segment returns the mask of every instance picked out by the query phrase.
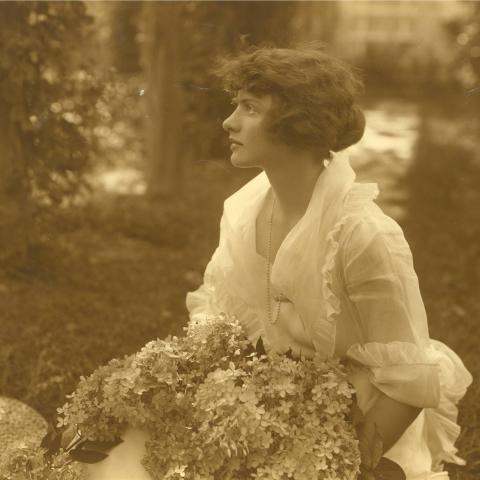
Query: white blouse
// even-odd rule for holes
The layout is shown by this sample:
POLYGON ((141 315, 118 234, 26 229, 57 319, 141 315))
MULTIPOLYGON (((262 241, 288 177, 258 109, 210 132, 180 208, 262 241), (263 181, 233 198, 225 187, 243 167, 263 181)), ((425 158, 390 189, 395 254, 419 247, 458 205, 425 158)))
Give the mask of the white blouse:
POLYGON ((317 352, 327 357, 340 357, 354 364, 354 372, 350 379, 356 389, 360 408, 366 413, 376 401, 381 392, 398 401, 424 409, 386 456, 400 464, 410 480, 449 478, 442 468, 442 462, 464 463, 456 454, 455 442, 461 430, 456 422, 458 411, 456 405, 473 379, 457 355, 442 343, 429 338, 426 314, 413 265, 411 253, 400 226, 374 203, 378 191, 377 184, 355 184, 355 176, 347 156, 337 154, 318 178, 306 213, 287 235, 279 249, 271 269, 271 296, 283 295, 278 321, 272 325, 267 318, 266 260, 256 252, 255 227, 258 214, 271 191, 267 175, 262 172, 226 200, 220 226, 220 242, 206 269, 202 286, 187 295, 186 303, 191 318, 224 312, 236 315, 244 326, 251 341, 255 343, 261 335, 266 349, 284 352, 291 349, 294 354, 308 357, 317 352))

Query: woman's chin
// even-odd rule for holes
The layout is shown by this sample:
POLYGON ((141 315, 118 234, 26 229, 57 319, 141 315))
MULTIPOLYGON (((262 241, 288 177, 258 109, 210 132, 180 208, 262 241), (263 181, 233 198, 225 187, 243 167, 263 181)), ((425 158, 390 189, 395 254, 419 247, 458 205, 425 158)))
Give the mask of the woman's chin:
POLYGON ((236 155, 236 151, 231 154, 230 160, 231 164, 235 167, 240 168, 250 168, 254 166, 255 165, 253 165, 247 161, 243 160, 240 156, 236 155))
POLYGON ((233 166, 239 168, 244 168, 245 166, 242 162, 237 159, 231 157, 230 161, 233 166))

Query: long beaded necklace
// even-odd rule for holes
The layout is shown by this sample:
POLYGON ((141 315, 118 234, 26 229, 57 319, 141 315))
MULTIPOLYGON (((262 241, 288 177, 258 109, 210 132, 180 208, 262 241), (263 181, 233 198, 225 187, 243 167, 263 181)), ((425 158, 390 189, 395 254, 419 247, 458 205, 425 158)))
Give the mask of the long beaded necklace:
MULTIPOLYGON (((271 248, 272 230, 274 211, 276 198, 273 196, 272 204, 269 223, 269 231, 267 247, 267 264, 266 268, 267 292, 267 315, 268 319, 271 324, 275 324, 279 317, 282 302, 290 302, 282 293, 273 297, 276 303, 275 314, 272 318, 271 299, 271 248)), ((331 161, 330 159, 324 159, 323 164, 325 170, 330 165, 331 161)))
POLYGON ((266 267, 267 275, 266 273, 267 281, 267 315, 268 319, 271 324, 275 324, 279 317, 281 306, 281 300, 279 297, 275 297, 276 307, 275 311, 275 315, 276 316, 272 317, 271 301, 271 262, 270 264, 271 256, 271 249, 272 229, 273 219, 275 204, 275 197, 273 197, 272 205, 269 223, 269 231, 267 247, 267 269, 266 267))

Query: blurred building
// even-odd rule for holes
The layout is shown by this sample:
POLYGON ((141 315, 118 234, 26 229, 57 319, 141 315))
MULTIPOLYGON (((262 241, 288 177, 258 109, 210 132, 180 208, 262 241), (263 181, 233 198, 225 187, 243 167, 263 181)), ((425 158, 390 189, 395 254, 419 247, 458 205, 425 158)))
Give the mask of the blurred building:
MULTIPOLYGON (((441 82, 447 80, 449 75, 448 69, 458 49, 455 40, 449 32, 448 25, 455 21, 467 18, 471 14, 474 2, 467 2, 459 0, 441 1, 424 1, 406 0, 390 1, 368 0, 342 0, 335 2, 336 14, 326 10, 323 2, 312 2, 308 8, 308 29, 310 38, 325 39, 324 20, 328 14, 329 19, 335 19, 334 33, 328 41, 340 56, 366 69, 370 76, 375 75, 388 77, 389 71, 394 70, 396 76, 415 78, 427 78, 441 82)), ((331 23, 328 28, 332 31, 331 23)))

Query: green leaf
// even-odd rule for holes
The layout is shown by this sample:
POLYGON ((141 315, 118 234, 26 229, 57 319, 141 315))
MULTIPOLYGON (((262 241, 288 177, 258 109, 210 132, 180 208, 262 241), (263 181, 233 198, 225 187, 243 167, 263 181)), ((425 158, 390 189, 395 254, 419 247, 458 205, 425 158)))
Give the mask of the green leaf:
POLYGON ((59 451, 61 444, 61 440, 62 436, 60 432, 54 427, 52 423, 49 423, 47 433, 42 439, 41 443, 41 447, 45 448, 47 451, 47 455, 52 455, 59 451))
POLYGON ((76 449, 70 452, 70 456, 75 460, 82 463, 86 463, 90 464, 97 463, 103 460, 108 457, 108 454, 99 451, 83 449, 76 449))
POLYGON ((376 424, 373 422, 362 422, 358 431, 359 448, 362 462, 368 470, 373 470, 379 462, 383 453, 383 441, 376 424))
POLYGON ((266 355, 266 353, 263 342, 262 337, 259 337, 255 347, 256 352, 260 355, 266 355))
POLYGON ((49 423, 47 432, 42 439, 40 444, 42 448, 44 448, 48 449, 56 433, 51 424, 52 423, 49 423))
POLYGON ((384 457, 382 457, 374 471, 375 480, 406 480, 406 476, 404 472, 400 466, 396 463, 384 457))
POLYGON ((363 413, 359 407, 355 399, 354 399, 349 413, 348 418, 353 425, 355 427, 365 421, 365 417, 363 413))
POLYGON ((234 382, 235 386, 240 387, 242 387, 244 383, 244 380, 242 378, 238 377, 236 378, 235 378, 234 382))
POLYGON ((291 348, 290 348, 285 352, 285 356, 290 359, 292 360, 296 360, 295 359, 293 355, 293 352, 291 348))
POLYGON ((359 476, 358 480, 376 480, 375 476, 372 470, 367 469, 364 465, 361 465, 360 478, 359 476))
POLYGON ((61 435, 61 445, 64 449, 67 448, 77 435, 77 430, 74 425, 71 425, 64 429, 64 430, 61 435))
POLYGON ((371 446, 372 460, 372 464, 375 468, 379 463, 383 454, 383 440, 381 435, 375 422, 374 425, 374 432, 373 441, 371 446))
POLYGON ((121 438, 117 438, 111 441, 88 441, 84 442, 83 447, 86 450, 90 450, 104 452, 108 451, 124 442, 121 438))

